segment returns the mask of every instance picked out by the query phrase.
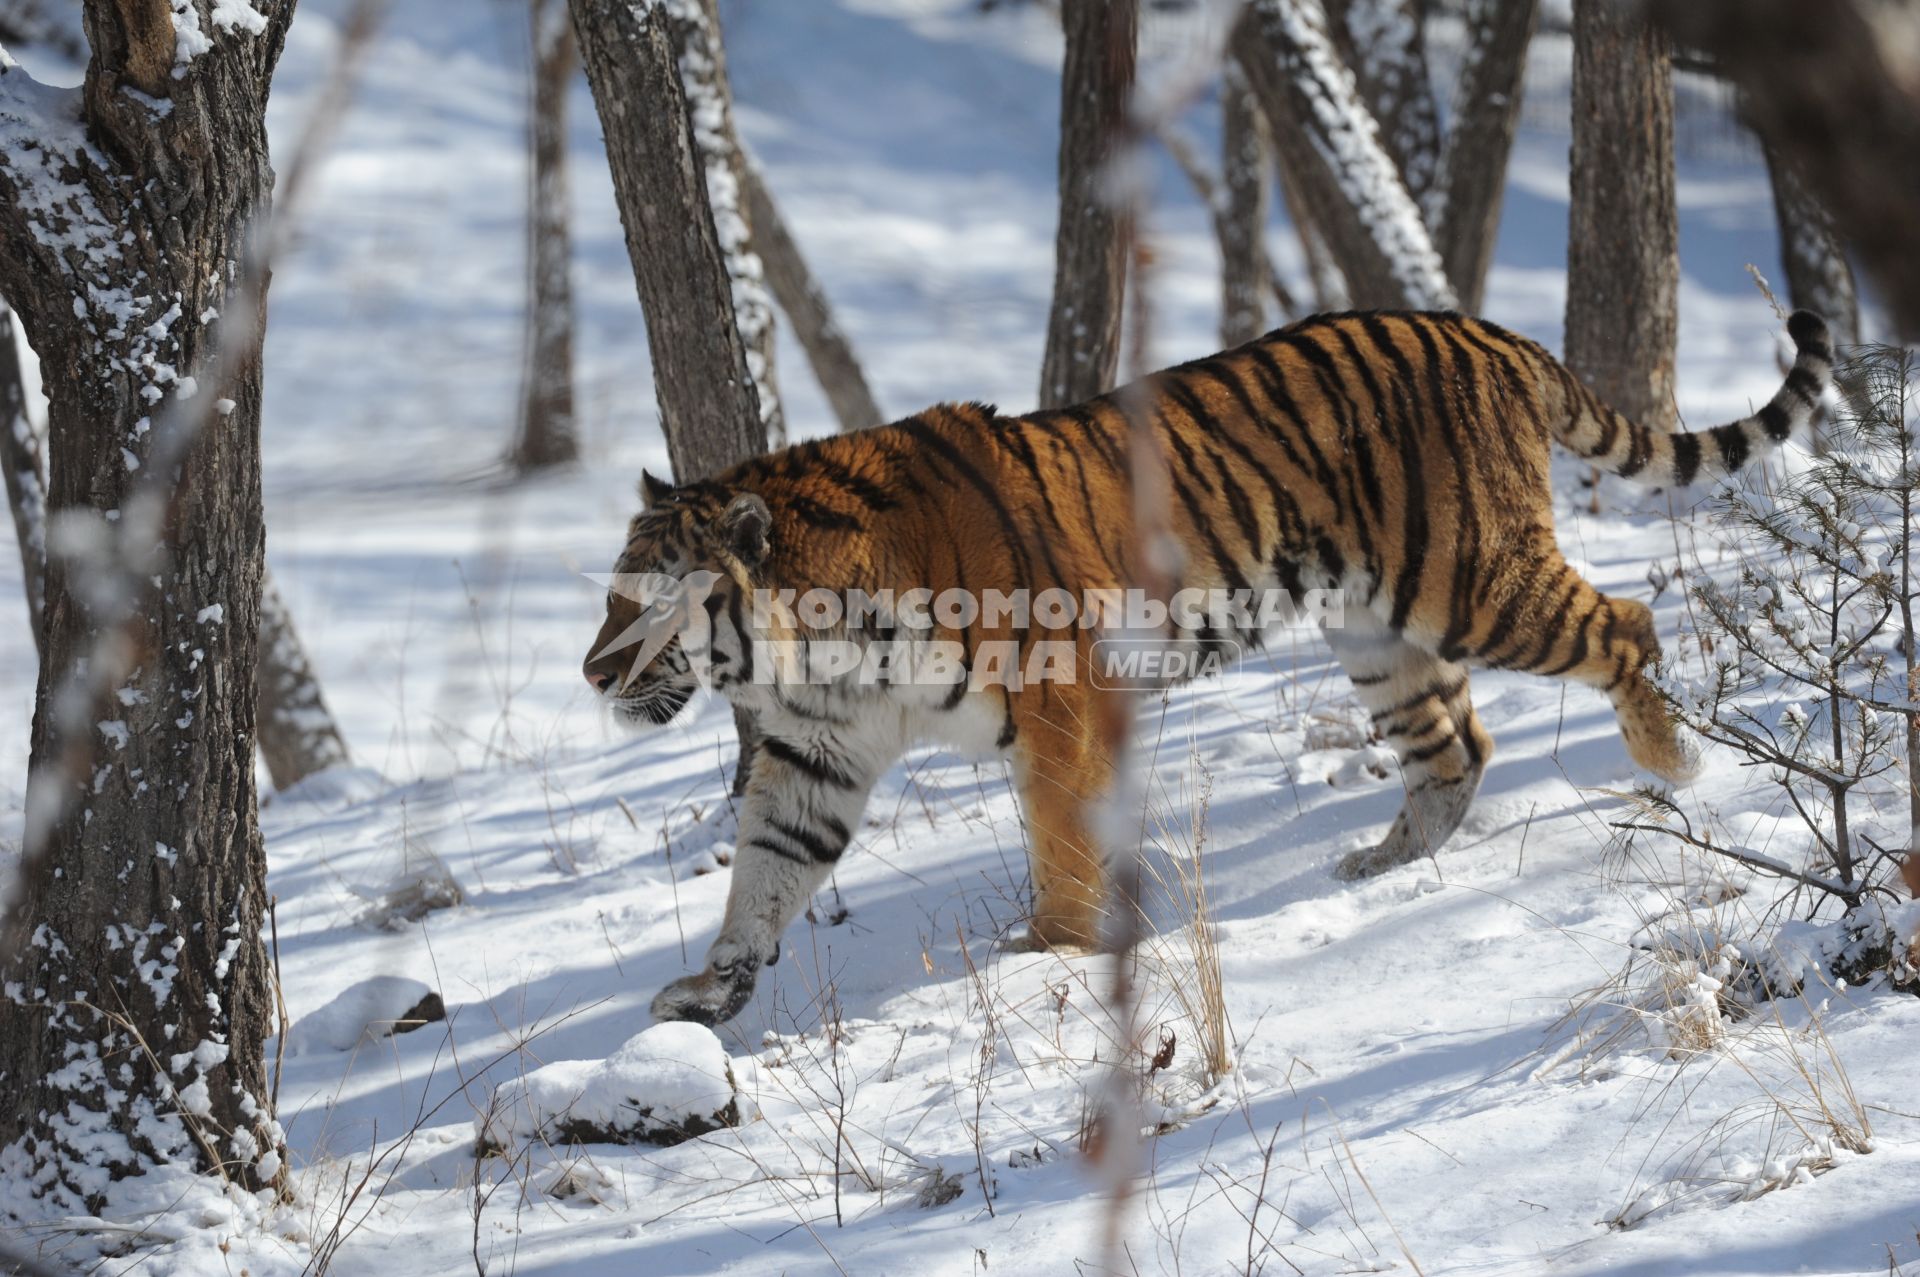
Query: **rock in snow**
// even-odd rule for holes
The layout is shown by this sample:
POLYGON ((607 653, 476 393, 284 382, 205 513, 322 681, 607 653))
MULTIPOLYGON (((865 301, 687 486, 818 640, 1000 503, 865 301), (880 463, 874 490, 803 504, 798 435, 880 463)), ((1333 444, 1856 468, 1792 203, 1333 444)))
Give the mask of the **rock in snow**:
POLYGON ((725 1047, 711 1029, 688 1023, 663 1023, 631 1038, 607 1060, 558 1061, 497 1086, 487 1112, 475 1119, 476 1136, 483 1148, 506 1149, 536 1140, 558 1145, 605 1142, 673 1145, 720 1128, 738 1125, 740 1119, 734 1079, 725 1047))
POLYGON ((446 1011, 438 994, 420 980, 396 976, 378 976, 353 984, 319 1009, 300 1018, 287 1031, 286 1054, 293 1056, 351 1049, 364 1041, 382 1038, 419 1027, 420 1023, 444 1020, 446 1011))

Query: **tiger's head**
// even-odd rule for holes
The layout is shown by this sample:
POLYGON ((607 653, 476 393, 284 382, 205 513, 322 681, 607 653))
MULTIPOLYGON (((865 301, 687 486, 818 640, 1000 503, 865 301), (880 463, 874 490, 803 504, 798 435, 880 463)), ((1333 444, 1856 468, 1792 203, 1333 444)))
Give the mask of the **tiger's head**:
POLYGON ((636 727, 666 724, 682 711, 703 681, 722 688, 747 676, 749 638, 742 632, 743 598, 770 551, 771 513, 762 497, 707 480, 677 487, 642 472, 643 509, 629 524, 626 544, 616 563, 606 600, 606 617, 582 667, 587 682, 623 722, 636 727))

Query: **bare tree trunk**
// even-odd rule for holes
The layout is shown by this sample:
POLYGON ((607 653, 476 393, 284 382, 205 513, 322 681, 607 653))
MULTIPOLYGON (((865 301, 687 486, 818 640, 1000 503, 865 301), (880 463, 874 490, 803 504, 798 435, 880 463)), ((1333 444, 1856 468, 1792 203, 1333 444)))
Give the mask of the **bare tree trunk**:
POLYGON ((1704 50, 1742 91, 1746 109, 1763 138, 1824 200, 1841 238, 1873 280, 1903 341, 1920 341, 1920 173, 1920 97, 1920 12, 1913 5, 1864 0, 1828 0, 1816 5, 1797 0, 1657 0, 1653 13, 1686 46, 1704 50))
POLYGON ((1438 111, 1428 70, 1423 35, 1424 4, 1419 0, 1334 0, 1330 6, 1334 39, 1348 67, 1352 70, 1359 95, 1381 127, 1381 138, 1415 203, 1424 206, 1434 186, 1440 161, 1441 145, 1438 111))
POLYGON ((260 611, 259 664, 256 673, 257 714, 260 752, 275 790, 283 790, 320 771, 349 763, 351 755, 322 694, 320 685, 296 633, 285 604, 271 578, 263 573, 260 611))
MULTIPOLYGON (((767 449, 768 430, 738 306, 745 289, 745 218, 735 169, 722 150, 730 133, 724 77, 714 59, 719 45, 717 26, 696 42, 687 20, 670 18, 664 5, 637 6, 624 0, 570 0, 580 47, 606 140, 616 197, 646 324, 662 427, 676 479, 685 482, 711 476, 767 449), (700 74, 682 75, 691 58, 700 74)), ((736 712, 742 747, 734 787, 741 789, 751 768, 755 735, 750 721, 736 712)))
POLYGON ((0 461, 20 555, 29 622, 37 650, 44 654, 44 611, 46 567, 46 471, 41 436, 28 417, 25 388, 10 311, 0 301, 0 461))
POLYGON ((705 155, 695 135, 694 110, 707 106, 679 76, 680 48, 663 6, 634 6, 619 0, 570 0, 587 73, 606 137, 617 202, 643 308, 662 424, 676 480, 689 481, 709 476, 766 450, 767 434, 734 305, 732 277, 716 220, 732 215, 713 191, 705 155))
MULTIPOLYGON (((348 762, 350 757, 280 596, 263 569, 258 664, 256 670, 256 720, 260 752, 276 790, 286 788, 318 770, 348 762)), ((9 312, 0 306, 0 458, 21 555, 31 628, 37 648, 44 651, 44 606, 47 557, 45 537, 47 481, 42 439, 25 412, 25 395, 9 312)))
POLYGON ((574 404, 573 355, 574 312, 570 276, 571 257, 567 119, 568 89, 577 58, 572 28, 561 0, 530 0, 532 87, 529 127, 528 289, 527 342, 519 432, 508 463, 522 473, 578 459, 574 404))
POLYGON ((813 372, 833 408, 841 430, 851 432, 881 424, 885 419, 873 396, 852 346, 837 322, 825 294, 811 272, 764 180, 764 175, 749 156, 742 168, 749 219, 754 229, 754 242, 773 293, 807 356, 813 372))
POLYGON ((1345 280, 1352 303, 1363 307, 1451 308, 1456 302, 1418 205, 1411 198, 1376 123, 1333 43, 1321 0, 1253 0, 1233 38, 1234 51, 1272 126, 1278 162, 1291 185, 1290 203, 1323 237, 1345 280))
POLYGON ((1223 291, 1220 335, 1223 346, 1232 347, 1254 339, 1267 329, 1266 292, 1274 289, 1285 318, 1296 309, 1271 267, 1265 244, 1270 169, 1266 124, 1239 68, 1230 62, 1223 70, 1222 103, 1222 197, 1217 206, 1218 235, 1223 257, 1223 291))
POLYGON ((1137 0, 1062 0, 1061 18, 1065 36, 1059 148, 1059 216, 1056 234, 1056 273, 1039 393, 1040 408, 1057 407, 1081 402, 1112 389, 1117 372, 1127 269, 1128 216, 1106 189, 1108 163, 1123 142, 1134 79, 1137 29, 1137 0))
POLYGON ((1429 201, 1429 220, 1437 223, 1437 239, 1445 270, 1464 310, 1473 313, 1482 310, 1487 276, 1494 256, 1511 150, 1520 114, 1527 53, 1538 18, 1538 0, 1474 0, 1467 12, 1467 49, 1434 198, 1429 201))
POLYGON ((1678 249, 1674 183, 1672 74, 1668 41, 1630 0, 1574 0, 1573 127, 1565 348, 1566 364, 1614 408, 1650 426, 1669 430, 1675 422, 1674 387, 1677 328, 1678 249))
POLYGON ((1774 197, 1781 252, 1791 303, 1795 308, 1811 310, 1825 317, 1837 346, 1848 347, 1859 342, 1859 310, 1854 277, 1848 258, 1837 240, 1831 215, 1803 180, 1773 146, 1764 146, 1774 197))
POLYGON ((283 1160, 261 1050, 271 1019, 270 973, 261 937, 266 865, 256 817, 253 698, 262 538, 258 448, 261 326, 224 319, 255 222, 274 189, 263 110, 292 3, 255 4, 249 21, 217 26, 205 0, 193 4, 210 47, 180 61, 167 6, 144 0, 85 0, 92 57, 82 91, 35 86, 16 64, 0 69, 0 114, 10 119, 10 144, 0 152, 0 287, 30 332, 49 397, 50 515, 80 525, 93 513, 96 549, 133 558, 51 558, 27 804, 27 851, 0 938, 0 1139, 11 1174, 63 1214, 96 1209, 108 1182, 163 1165, 211 1166, 248 1188, 278 1182, 283 1160), (180 453, 178 484, 161 445, 176 405, 196 395, 221 406, 180 453), (166 494, 165 516, 147 545, 123 544, 115 527, 145 527, 152 478, 166 494), (220 345, 220 384, 197 385, 220 345))

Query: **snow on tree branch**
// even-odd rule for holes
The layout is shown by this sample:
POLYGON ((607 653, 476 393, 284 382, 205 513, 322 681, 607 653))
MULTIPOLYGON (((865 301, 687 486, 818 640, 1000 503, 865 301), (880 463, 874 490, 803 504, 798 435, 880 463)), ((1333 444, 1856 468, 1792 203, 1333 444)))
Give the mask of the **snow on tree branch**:
POLYGON ((1382 139, 1398 166, 1411 197, 1424 207, 1434 190, 1441 146, 1438 113, 1428 72, 1420 22, 1413 0, 1345 0, 1343 17, 1350 54, 1347 60, 1355 75, 1357 87, 1380 126, 1382 139))
MULTIPOLYGON (((213 36, 202 28, 196 0, 171 0, 175 39, 175 66, 187 64, 213 48, 213 36)), ((250 0, 213 0, 208 19, 215 30, 223 32, 239 31, 255 35, 266 32, 268 23, 266 16, 254 8, 250 0)))
POLYGON ((743 197, 741 171, 744 160, 737 143, 718 32, 705 0, 653 0, 635 6, 636 16, 656 6, 665 12, 672 26, 679 53, 679 67, 695 141, 703 162, 708 200, 730 280, 736 320, 770 440, 777 444, 785 439, 783 417, 772 368, 773 303, 766 284, 763 262, 753 248, 751 226, 743 197))
POLYGON ((1376 287, 1364 288, 1354 279, 1357 292, 1388 294, 1359 299, 1372 304, 1396 304, 1422 308, 1452 308, 1457 301, 1429 232, 1381 136, 1380 127, 1359 94, 1353 72, 1343 62, 1329 34, 1328 16, 1320 0, 1254 0, 1252 12, 1266 48, 1242 55, 1242 64, 1267 101, 1277 129, 1295 128, 1307 137, 1321 173, 1301 176, 1330 184, 1332 198, 1315 201, 1333 224, 1322 228, 1346 246, 1345 258, 1368 258, 1366 274, 1378 277, 1376 287), (1275 83, 1274 66, 1263 65, 1263 53, 1275 62, 1284 86, 1275 83), (1284 111, 1274 111, 1274 98, 1283 99, 1284 111))

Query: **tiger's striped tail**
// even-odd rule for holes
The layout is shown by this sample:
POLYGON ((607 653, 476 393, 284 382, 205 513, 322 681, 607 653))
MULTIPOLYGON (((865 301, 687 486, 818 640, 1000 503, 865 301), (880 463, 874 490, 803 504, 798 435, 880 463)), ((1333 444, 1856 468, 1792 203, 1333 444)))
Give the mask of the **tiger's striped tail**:
POLYGON ((1819 315, 1803 310, 1791 314, 1787 327, 1798 354, 1778 393, 1754 415, 1703 431, 1669 434, 1627 419, 1572 379, 1568 419, 1555 431, 1559 442, 1603 471, 1653 485, 1685 485, 1704 479, 1718 478, 1775 449, 1811 421, 1833 377, 1833 352, 1827 325, 1819 315))

